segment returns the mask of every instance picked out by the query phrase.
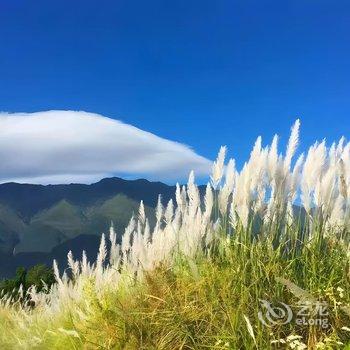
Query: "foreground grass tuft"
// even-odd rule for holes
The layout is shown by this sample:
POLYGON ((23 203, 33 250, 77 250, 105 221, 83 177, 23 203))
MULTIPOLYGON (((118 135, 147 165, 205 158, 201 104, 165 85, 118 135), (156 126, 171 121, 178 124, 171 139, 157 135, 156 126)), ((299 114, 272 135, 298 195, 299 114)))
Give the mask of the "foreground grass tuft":
POLYGON ((318 239, 311 244, 304 245, 298 250, 273 249, 270 240, 252 241, 244 244, 233 239, 221 238, 209 253, 199 253, 193 259, 178 255, 171 269, 164 263, 151 272, 145 272, 142 280, 134 280, 132 275, 124 275, 125 283, 120 283, 118 288, 103 290, 103 296, 97 294, 93 279, 85 281, 83 298, 79 303, 70 307, 67 311, 44 320, 40 318, 40 313, 34 309, 28 323, 25 319, 20 320, 21 310, 14 318, 14 313, 0 314, 1 330, 0 346, 4 349, 15 349, 18 344, 25 344, 31 349, 286 349, 344 349, 350 342, 350 313, 346 306, 350 304, 350 282, 349 257, 342 241, 329 238, 322 238, 322 249, 317 249, 318 239), (298 302, 304 303, 309 299, 327 302, 327 328, 311 325, 296 325, 295 319, 285 324, 275 323, 267 326, 260 321, 258 313, 266 314, 260 300, 266 300, 277 305, 280 301, 290 306, 296 314, 300 309, 298 302), (17 322, 22 322, 19 328, 17 322), (36 333, 38 340, 35 344, 36 333))

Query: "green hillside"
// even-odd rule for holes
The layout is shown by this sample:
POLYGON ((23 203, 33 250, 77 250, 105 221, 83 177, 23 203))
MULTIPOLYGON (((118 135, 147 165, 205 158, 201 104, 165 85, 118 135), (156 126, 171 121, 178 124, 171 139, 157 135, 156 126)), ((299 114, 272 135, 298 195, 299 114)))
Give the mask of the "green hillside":
MULTIPOLYGON (((7 214, 7 221, 0 222, 3 238, 3 250, 9 252, 14 249, 15 253, 30 252, 43 252, 48 253, 56 246, 66 241, 83 234, 99 235, 109 230, 110 223, 112 222, 120 236, 132 215, 138 211, 139 203, 121 194, 119 194, 105 201, 100 201, 89 207, 81 207, 70 203, 66 200, 61 200, 53 206, 34 215, 27 225, 22 222, 21 219, 12 212, 4 207, 2 211, 5 218, 7 214)), ((147 206, 145 209, 148 217, 153 217, 153 209, 147 206)))
POLYGON ((122 234, 133 213, 137 213, 140 200, 144 201, 146 213, 152 226, 153 216, 153 209, 160 194, 165 202, 174 197, 175 188, 158 182, 151 182, 142 179, 136 180, 125 180, 118 178, 107 178, 90 185, 79 184, 57 185, 37 185, 10 183, 0 184, 0 256, 4 260, 11 258, 12 254, 37 252, 42 253, 50 253, 56 246, 82 235, 98 235, 108 232, 111 221, 113 222, 119 238, 122 234))
MULTIPOLYGON (((95 234, 99 234, 108 231, 112 220, 115 228, 115 229, 120 236, 122 234, 132 215, 133 214, 137 214, 139 206, 139 202, 131 199, 124 195, 121 194, 87 209, 86 214, 87 221, 84 233, 95 234)), ((151 217, 153 217, 154 210, 150 206, 145 206, 146 213, 151 217)))
POLYGON ((10 183, 0 184, 0 279, 6 277, 12 277, 17 267, 22 266, 29 268, 36 264, 43 263, 51 265, 53 259, 59 260, 63 269, 68 250, 73 250, 80 257, 82 250, 87 250, 94 260, 100 241, 98 236, 109 231, 111 221, 113 221, 117 236, 118 242, 133 213, 138 214, 140 199, 144 201, 146 213, 152 227, 154 223, 154 208, 160 194, 165 202, 174 197, 175 188, 158 182, 150 182, 146 180, 125 180, 118 178, 107 178, 90 185, 79 184, 57 185, 37 185, 10 183))
POLYGON ((11 253, 14 247, 21 238, 26 230, 26 225, 22 220, 13 210, 2 204, 0 204, 0 253, 11 253))

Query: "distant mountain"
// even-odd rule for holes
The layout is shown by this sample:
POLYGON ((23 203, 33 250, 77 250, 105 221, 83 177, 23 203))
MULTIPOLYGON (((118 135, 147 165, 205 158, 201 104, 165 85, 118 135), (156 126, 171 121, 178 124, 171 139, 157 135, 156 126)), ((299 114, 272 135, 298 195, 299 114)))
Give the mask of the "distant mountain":
POLYGON ((112 220, 120 238, 132 214, 137 213, 140 200, 144 201, 147 214, 152 220, 159 193, 165 202, 174 197, 175 187, 158 182, 150 182, 144 179, 136 180, 126 180, 116 178, 107 178, 91 185, 79 184, 57 185, 37 185, 12 183, 0 184, 0 277, 12 275, 18 265, 29 267, 36 263, 42 262, 51 264, 54 257, 65 262, 67 251, 72 248, 79 255, 84 249, 93 255, 97 252, 99 237, 103 232, 107 232, 112 220))
POLYGON ((51 267, 55 258, 61 271, 67 268, 67 253, 71 250, 75 258, 81 258, 83 250, 85 250, 89 261, 95 261, 98 251, 100 241, 100 237, 96 235, 80 235, 75 238, 66 241, 58 245, 49 252, 22 252, 14 255, 10 254, 0 253, 0 279, 5 278, 12 278, 15 274, 16 268, 20 266, 28 269, 29 268, 37 264, 45 264, 51 267))
POLYGON ((143 199, 145 204, 154 208, 159 194, 166 200, 170 199, 174 194, 175 187, 164 184, 160 182, 151 182, 144 179, 132 180, 126 180, 115 177, 112 178, 106 178, 96 183, 90 185, 80 184, 56 185, 40 185, 9 183, 0 184, 0 202, 11 208, 20 215, 24 221, 28 221, 34 215, 42 210, 52 207, 61 200, 65 200, 71 204, 83 207, 87 207, 93 205, 97 202, 106 200, 118 194, 123 194, 129 198, 138 202, 143 199))

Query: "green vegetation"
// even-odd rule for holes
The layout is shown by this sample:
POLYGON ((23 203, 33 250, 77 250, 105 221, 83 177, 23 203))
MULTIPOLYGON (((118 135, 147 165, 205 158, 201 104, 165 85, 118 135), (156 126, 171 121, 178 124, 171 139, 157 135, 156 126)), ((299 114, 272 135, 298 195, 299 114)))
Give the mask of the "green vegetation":
MULTIPOLYGON (((149 182, 145 180, 124 180, 117 178, 109 178, 90 185, 77 184, 63 185, 54 185, 46 186, 14 183, 0 184, 0 257, 6 255, 22 252, 28 253, 33 252, 49 252, 56 246, 82 234, 99 235, 103 232, 107 232, 112 219, 117 230, 122 233, 132 214, 137 209, 140 199, 144 200, 148 211, 152 211, 159 194, 168 199, 174 194, 173 187, 161 183, 149 182)), ((3 274, 0 267, 0 279, 3 274)))
MULTIPOLYGON (((29 224, 21 233, 21 239, 15 248, 16 253, 23 252, 33 252, 38 251, 45 252, 49 252, 57 245, 70 239, 82 234, 100 234, 107 231, 111 220, 115 223, 117 230, 120 231, 126 226, 133 212, 137 212, 138 207, 138 203, 123 195, 117 195, 112 198, 87 208, 75 206, 64 200, 62 200, 50 208, 38 213, 32 217, 29 224)), ((147 207, 147 211, 150 215, 153 210, 147 207)))
POLYGON ((51 268, 49 268, 42 264, 38 264, 29 269, 28 272, 24 267, 19 267, 16 271, 16 276, 12 279, 6 279, 0 282, 0 295, 9 295, 16 299, 19 293, 23 293, 25 295, 29 288, 35 286, 36 290, 39 291, 50 290, 51 285, 55 283, 55 279, 53 271, 51 268), (22 290, 22 292, 19 291, 22 290))
MULTIPOLYGON (((96 290, 96 279, 84 278, 81 298, 59 312, 48 317, 35 310, 30 322, 21 319, 21 310, 17 314, 2 310, 0 316, 2 328, 0 344, 5 349, 16 349, 19 339, 21 343, 30 345, 30 349, 208 349, 307 349, 343 349, 350 341, 350 261, 347 248, 342 240, 328 237, 317 236, 311 243, 306 244, 300 240, 286 241, 274 250, 271 239, 261 240, 249 240, 247 232, 242 228, 239 239, 227 239, 226 235, 217 239, 210 252, 197 254, 193 259, 178 254, 172 267, 162 264, 152 271, 146 273, 141 281, 134 280, 131 275, 124 273, 118 287, 105 288, 102 293, 96 290), (283 302, 291 306, 294 316, 300 309, 298 304, 301 300, 303 305, 314 300, 327 302, 327 327, 308 325, 297 326, 295 319, 284 325, 277 320, 266 327, 259 319, 258 312, 266 313, 260 299, 276 304, 283 302), (13 328, 18 322, 22 323, 21 327, 13 328)), ((39 266, 28 272, 26 281, 38 282, 43 273, 39 266)), ((297 237, 294 227, 288 230, 288 237, 297 237)), ((16 278, 17 284, 22 282, 20 273, 16 278)))
MULTIPOLYGON (((4 297, 0 301, 0 349, 58 349, 158 350, 189 349, 260 349, 350 349, 350 143, 345 145, 343 140, 327 149, 324 142, 312 145, 305 159, 301 155, 292 168, 291 162, 298 140, 298 121, 292 130, 285 157, 277 154, 277 136, 269 147, 262 148, 261 139, 256 142, 250 158, 241 171, 236 171, 233 159, 225 166, 225 148, 221 148, 218 158, 213 165, 213 173, 203 199, 191 173, 186 187, 176 186, 176 206, 171 199, 165 207, 158 201, 154 228, 148 221, 144 204, 140 203, 138 214, 132 217, 119 245, 113 226, 110 231, 108 244, 103 234, 96 262, 88 263, 85 253, 79 261, 74 259, 72 252, 68 253, 69 278, 67 272, 60 273, 56 262, 53 266, 56 281, 48 292, 28 288, 29 303, 4 297)), ((23 273, 19 273, 17 284, 23 284, 23 273)))

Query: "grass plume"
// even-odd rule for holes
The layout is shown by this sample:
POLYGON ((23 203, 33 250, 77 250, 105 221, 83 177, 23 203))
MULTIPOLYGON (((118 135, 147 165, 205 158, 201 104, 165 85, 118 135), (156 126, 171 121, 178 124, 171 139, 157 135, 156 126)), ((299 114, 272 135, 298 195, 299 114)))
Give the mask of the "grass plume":
POLYGON ((238 172, 232 159, 225 165, 226 148, 222 147, 214 164, 211 180, 206 189, 205 198, 201 198, 192 172, 186 187, 176 186, 176 203, 162 204, 160 199, 157 206, 155 227, 151 230, 142 201, 138 215, 132 218, 126 228, 120 246, 116 242, 116 234, 112 226, 109 237, 111 248, 106 250, 106 235, 102 236, 97 262, 88 262, 85 255, 79 260, 68 254, 69 265, 72 273, 60 275, 55 263, 56 282, 47 293, 30 289, 31 305, 24 305, 6 296, 2 297, 0 309, 0 347, 7 349, 251 349, 289 348, 300 349, 333 349, 350 347, 350 320, 348 311, 350 307, 350 251, 349 246, 350 200, 348 196, 350 185, 350 145, 342 139, 328 149, 324 141, 311 146, 306 156, 300 156, 293 161, 299 138, 299 120, 292 129, 285 157, 279 154, 277 149, 278 137, 273 138, 271 146, 262 146, 262 139, 258 138, 249 159, 238 172), (327 302, 329 327, 324 328, 309 324, 274 322, 266 327, 258 317, 262 309, 261 300, 287 304, 296 312, 301 302, 327 302))

